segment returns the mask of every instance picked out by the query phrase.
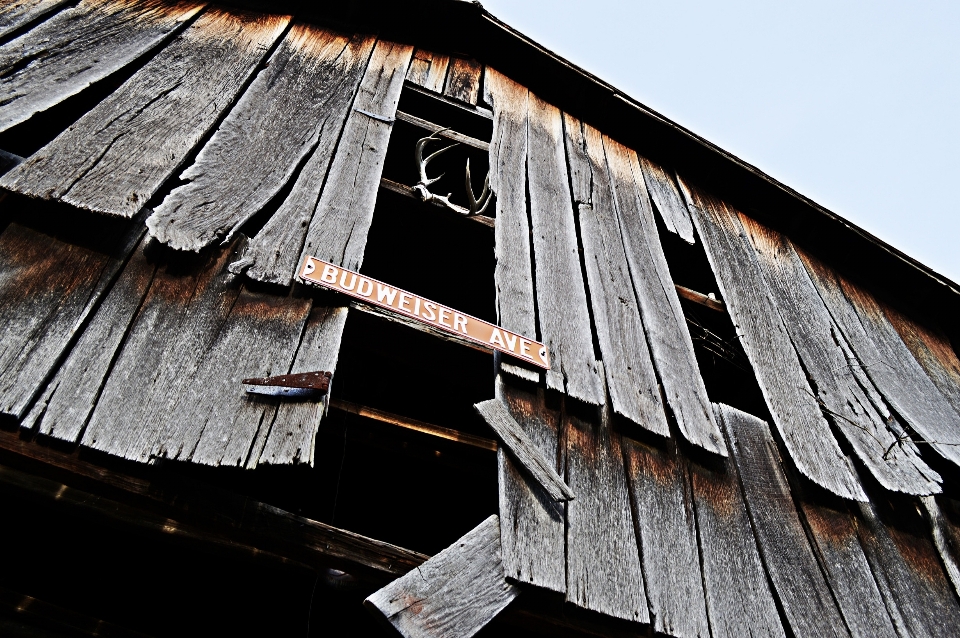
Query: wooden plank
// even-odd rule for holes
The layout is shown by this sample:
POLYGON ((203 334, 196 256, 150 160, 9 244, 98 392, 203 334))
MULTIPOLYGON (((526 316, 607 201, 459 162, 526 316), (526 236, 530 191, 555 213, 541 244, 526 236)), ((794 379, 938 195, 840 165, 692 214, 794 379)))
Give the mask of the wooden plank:
POLYGON ((694 230, 689 211, 672 174, 657 164, 639 155, 639 162, 642 170, 642 174, 651 198, 654 203, 667 230, 679 236, 690 244, 696 244, 694 230))
POLYGON ((726 306, 723 302, 716 299, 712 294, 708 295, 704 294, 683 286, 675 285, 675 288, 679 297, 698 304, 716 311, 726 313, 726 306))
POLYGON ((0 46, 0 131, 6 130, 78 93, 89 85, 110 75, 161 44, 186 24, 204 5, 197 2, 166 2, 162 0, 149 0, 133 3, 120 0, 83 0, 77 5, 62 11, 21 37, 0 46))
POLYGON ((629 265, 620 231, 611 179, 599 131, 565 114, 565 135, 573 197, 579 224, 594 324, 599 342, 611 404, 614 412, 661 436, 670 437, 666 415, 630 276, 629 265))
POLYGON ((960 546, 960 529, 945 516, 934 496, 924 496, 921 500, 924 513, 930 528, 932 539, 955 592, 960 593, 960 565, 958 561, 960 546))
POLYGON ((854 373, 868 377, 897 414, 939 455, 955 464, 960 464, 960 416, 932 382, 891 324, 878 303, 870 293, 833 272, 810 254, 797 250, 833 318, 840 326, 856 357, 846 364, 854 373))
POLYGON ((520 594, 520 589, 504 580, 500 541, 500 522, 497 516, 492 515, 449 547, 426 561, 416 569, 369 596, 364 602, 365 607, 380 613, 405 638, 469 638, 490 622, 520 594))
POLYGON ((719 403, 717 412, 728 440, 762 558, 771 581, 776 591, 785 617, 795 636, 849 636, 849 631, 813 552, 794 504, 790 485, 782 467, 778 450, 767 423, 753 416, 719 403))
POLYGON ((562 115, 558 109, 530 94, 528 100, 528 129, 527 174, 536 286, 538 321, 541 339, 548 347, 551 357, 551 369, 545 373, 546 386, 593 405, 601 405, 604 400, 604 388, 594 353, 588 305, 582 272, 565 156, 562 115))
POLYGON ((956 412, 960 413, 960 360, 954 350, 948 337, 940 331, 912 320, 889 305, 881 303, 884 312, 905 343, 937 388, 950 403, 956 412))
POLYGON ((443 91, 444 95, 472 105, 477 105, 483 66, 474 59, 455 57, 450 62, 443 91))
MULTIPOLYGON (((197 157, 195 163, 179 176, 188 183, 173 190, 146 222, 153 236, 177 249, 197 250, 223 237, 229 237, 273 198, 297 174, 297 170, 306 159, 335 145, 348 107, 373 46, 374 37, 361 35, 352 36, 296 22, 270 58, 267 68, 259 74, 197 157)), ((318 158, 321 177, 327 164, 318 158)))
POLYGON ((848 346, 840 329, 832 319, 789 239, 742 215, 740 219, 753 248, 768 289, 811 383, 811 391, 827 416, 842 433, 857 456, 886 489, 913 494, 930 494, 940 492, 940 476, 924 462, 914 444, 897 436, 902 430, 899 426, 896 433, 887 426, 887 418, 876 410, 856 378, 846 372, 848 346))
POLYGON ((712 453, 724 455, 725 450, 719 428, 716 424, 694 351, 685 316, 660 242, 651 204, 637 156, 633 151, 608 138, 604 138, 607 161, 616 198, 617 213, 632 282, 655 368, 666 399, 681 433, 687 441, 712 453))
POLYGON ((69 3, 69 0, 8 0, 0 9, 0 38, 4 38, 22 27, 28 25, 32 22, 38 20, 69 3))
POLYGON ((753 250, 744 236, 745 232, 737 214, 720 201, 688 185, 687 190, 693 199, 689 204, 693 221, 702 242, 741 343, 749 359, 779 434, 799 471, 817 484, 842 497, 855 500, 866 500, 866 496, 822 414, 785 326, 766 290, 766 284, 753 250))
MULTIPOLYGON (((451 210, 438 201, 427 202, 432 206, 437 207, 449 213, 453 217, 460 220, 481 224, 491 229, 495 227, 495 218, 484 215, 465 216, 451 210)), ((402 195, 416 199, 420 202, 420 197, 413 188, 385 178, 381 178, 380 183, 380 187, 402 195)))
POLYGON ((76 207, 122 217, 133 217, 169 178, 233 102, 289 22, 289 17, 212 10, 207 11, 110 96, 0 181, 0 186, 29 196, 66 201, 76 207))
MULTIPOLYGON (((519 467, 503 448, 498 448, 499 505, 504 572, 509 579, 562 593, 566 591, 565 564, 564 509, 562 505, 551 499, 537 482, 519 467)), ((559 414, 545 407, 543 388, 530 392, 514 385, 498 374, 496 385, 496 396, 505 403, 512 417, 521 425, 528 436, 534 440, 539 450, 545 457, 559 459, 559 414)))
POLYGON ((612 412, 605 406, 597 419, 586 420, 569 413, 563 414, 563 432, 567 483, 578 497, 567 503, 567 602, 581 608, 622 619, 646 624, 651 621, 647 605, 637 536, 634 528, 620 434, 612 427, 612 412))
POLYGON ((450 56, 432 53, 421 49, 416 49, 407 72, 406 80, 427 90, 437 93, 442 93, 450 60, 450 56))
POLYGON ((700 561, 692 490, 683 459, 672 444, 665 450, 624 438, 623 449, 638 542, 641 549, 645 588, 654 632, 681 638, 690 638, 710 635, 700 561))
POLYGON ((471 137, 421 118, 398 110, 396 113, 396 119, 416 126, 432 133, 436 133, 439 138, 445 139, 464 144, 485 151, 489 151, 490 144, 479 139, 471 137))

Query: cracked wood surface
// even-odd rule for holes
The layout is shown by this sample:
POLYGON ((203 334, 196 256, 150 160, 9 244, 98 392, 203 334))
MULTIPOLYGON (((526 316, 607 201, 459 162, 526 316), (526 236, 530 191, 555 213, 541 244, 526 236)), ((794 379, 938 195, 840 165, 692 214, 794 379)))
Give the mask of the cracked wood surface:
POLYGON ((123 217, 135 216, 176 170, 229 107, 289 22, 289 17, 230 12, 214 9, 208 10, 114 92, 20 166, 0 179, 0 186, 32 197, 59 199, 80 208, 123 217))
POLYGON ((70 0, 8 0, 0 9, 0 38, 6 37, 23 26, 41 18, 65 5, 69 4, 70 0))
POLYGON ((195 2, 168 2, 161 0, 83 0, 78 4, 62 11, 20 37, 0 47, 0 131, 4 131, 59 103, 134 61, 159 45, 184 26, 205 5, 195 2))
POLYGON ((642 174, 651 198, 655 204, 666 229, 680 237, 690 244, 696 244, 695 235, 689 211, 672 174, 657 164, 639 155, 639 162, 642 170, 642 174))
MULTIPOLYGON (((960 555, 960 528, 947 516, 934 496, 926 496, 921 498, 922 507, 927 521, 929 525, 933 542, 941 559, 947 575, 951 582, 955 591, 960 595, 960 565, 957 560, 960 555)), ((948 499, 943 499, 948 503, 948 499)))
POLYGON ((776 307, 766 291, 766 285, 754 252, 745 237, 745 232, 737 214, 722 202, 696 189, 690 188, 692 217, 742 345, 749 359, 775 425, 792 459, 801 473, 822 487, 844 498, 861 501, 867 498, 823 415, 811 389, 797 353, 776 307))
POLYGON ((267 205, 296 174, 299 167, 323 143, 324 150, 336 143, 348 103, 369 57, 375 39, 362 35, 351 36, 296 22, 271 57, 267 67, 260 72, 190 166, 179 177, 187 183, 174 189, 147 221, 151 234, 174 248, 196 251, 219 239, 229 238, 248 220, 267 205))
POLYGON ((415 49, 407 74, 406 80, 427 90, 437 93, 442 93, 450 61, 450 57, 446 55, 435 54, 421 49, 415 49))
POLYGON ((520 594, 520 589, 505 580, 501 558, 500 521, 496 515, 492 515, 449 547, 427 560, 423 564, 371 595, 364 601, 364 605, 381 614, 404 638, 469 638, 490 622, 520 594))
POLYGON ((455 57, 450 60, 443 91, 444 95, 472 105, 477 105, 483 66, 473 59, 455 57))

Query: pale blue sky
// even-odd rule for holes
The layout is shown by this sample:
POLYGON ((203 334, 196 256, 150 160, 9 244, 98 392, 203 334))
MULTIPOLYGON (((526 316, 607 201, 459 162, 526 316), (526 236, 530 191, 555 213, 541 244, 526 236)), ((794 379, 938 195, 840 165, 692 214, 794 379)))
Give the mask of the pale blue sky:
POLYGON ((727 2, 574 0, 482 0, 486 9, 518 30, 656 110, 874 234, 958 283, 960 278, 960 2, 821 1, 787 2, 736 0, 727 2))

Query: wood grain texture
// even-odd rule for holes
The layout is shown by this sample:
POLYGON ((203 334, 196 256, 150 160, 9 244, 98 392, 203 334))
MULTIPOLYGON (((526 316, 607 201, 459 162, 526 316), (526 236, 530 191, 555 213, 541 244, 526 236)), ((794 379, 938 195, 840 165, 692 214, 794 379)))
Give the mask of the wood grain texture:
POLYGON ((651 621, 647 605, 637 536, 634 527, 623 457, 621 435, 612 428, 612 414, 609 408, 602 408, 602 417, 587 421, 570 414, 563 415, 563 430, 565 466, 567 484, 577 495, 577 499, 567 503, 567 602, 584 609, 627 620, 646 624, 651 621))
POLYGON ((602 136, 597 130, 565 114, 565 136, 574 204, 577 212, 594 323, 600 347, 611 404, 614 412, 661 436, 670 437, 666 415, 630 275, 630 269, 620 230, 610 172, 604 152, 602 136))
POLYGON ((690 244, 695 244, 696 240, 689 211, 672 173, 642 156, 639 156, 639 162, 642 170, 642 174, 651 198, 654 203, 667 230, 679 236, 690 244))
POLYGON ((520 594, 520 589, 504 580, 500 544, 500 521, 494 514, 449 547, 431 558, 415 569, 368 597, 364 602, 365 606, 380 613, 404 638, 469 638, 485 626, 520 594))
POLYGON ((645 588, 654 631, 679 638, 708 637, 710 633, 700 561, 692 490, 684 461, 673 446, 665 450, 624 438, 623 448, 626 471, 631 492, 635 527, 641 551, 645 588))
POLYGON ((926 496, 920 498, 926 519, 930 527, 931 536, 944 567, 946 573, 955 590, 960 596, 960 565, 958 561, 960 546, 960 529, 947 518, 934 496, 926 496))
MULTIPOLYGON (((565 511, 563 505, 550 498, 537 481, 524 471, 501 446, 498 450, 499 505, 504 572, 508 579, 562 593, 566 591, 565 568, 565 511)), ((507 377, 497 375, 496 394, 546 458, 560 459, 559 440, 560 414, 545 407, 543 388, 532 393, 509 382, 507 377)))
POLYGON ((852 372, 869 378, 892 408, 934 450, 944 458, 956 464, 960 464, 960 416, 932 382, 891 324, 878 303, 869 292, 833 272, 810 254, 797 250, 833 318, 840 326, 855 355, 847 364, 852 372))
POLYGON ((483 65, 472 59, 453 57, 450 62, 443 91, 444 95, 472 105, 477 104, 483 70, 483 65))
POLYGON ((406 80, 427 90, 440 94, 443 90, 448 68, 450 63, 450 56, 437 54, 420 49, 416 49, 413 54, 412 60, 406 76, 406 80))
POLYGON ((693 201, 689 203, 692 217, 742 345, 749 359, 779 434, 799 471, 819 485, 841 497, 861 501, 867 498, 820 409, 782 319, 766 290, 766 283, 738 216, 722 202, 687 185, 693 201))
POLYGON ((22 36, 0 47, 0 131, 6 130, 53 106, 125 66, 164 42, 205 5, 197 2, 167 2, 160 0, 137 2, 130 0, 82 0, 75 6, 64 10, 22 36))
POLYGON ((616 201, 618 218, 631 277, 653 362, 668 405, 672 411, 679 430, 686 440, 715 454, 725 455, 721 432, 715 421, 693 348, 685 316, 660 242, 651 204, 637 156, 633 151, 608 138, 603 139, 616 201))
POLYGON ((0 235, 0 323, 3 327, 0 344, 0 412, 21 419, 51 374, 56 370, 67 350, 113 282, 142 235, 140 225, 120 224, 103 229, 99 238, 92 244, 83 245, 52 237, 12 222, 0 235))
POLYGON ((755 253, 769 291, 809 379, 812 391, 827 416, 842 433, 857 456, 885 489, 913 494, 930 494, 940 492, 940 476, 924 462, 912 440, 901 440, 897 435, 904 430, 898 426, 894 432, 887 425, 887 417, 878 412, 856 378, 847 371, 849 347, 839 326, 834 322, 789 239, 742 215, 740 219, 755 253))
POLYGON ((0 181, 0 186, 33 197, 62 200, 80 208, 123 217, 133 217, 175 171, 233 101, 289 22, 289 17, 236 13, 215 9, 206 12, 112 94, 0 181))
POLYGON ((24 26, 68 4, 70 0, 7 0, 0 9, 0 38, 5 37, 24 26))
POLYGON ((195 162, 179 176, 188 183, 175 188, 147 221, 151 234, 162 242, 181 250, 198 250, 220 238, 229 237, 264 206, 294 177, 299 166, 326 139, 328 147, 338 137, 348 103, 366 64, 375 39, 361 35, 350 36, 297 22, 291 29, 271 57, 268 66, 258 75, 197 157, 195 162))
POLYGON ((545 373, 546 386, 593 405, 601 405, 604 400, 604 389, 594 354, 588 304, 580 262, 579 249, 565 157, 562 115, 559 110, 531 94, 528 99, 528 127, 527 174, 532 231, 538 317, 541 340, 548 346, 552 368, 545 373))

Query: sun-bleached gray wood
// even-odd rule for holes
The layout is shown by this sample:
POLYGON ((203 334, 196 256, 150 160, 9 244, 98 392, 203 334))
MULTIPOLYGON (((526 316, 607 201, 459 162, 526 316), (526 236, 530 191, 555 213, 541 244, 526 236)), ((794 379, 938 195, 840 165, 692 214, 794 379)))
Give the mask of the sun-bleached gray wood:
POLYGON ((947 519, 934 496, 925 496, 920 499, 926 519, 930 526, 932 539, 943 564, 945 570, 956 592, 960 595, 960 564, 958 564, 958 555, 960 536, 960 529, 947 519))
POLYGON ((299 167, 315 150, 323 139, 338 138, 346 101, 352 98, 359 76, 365 68, 374 40, 371 36, 344 34, 296 22, 269 59, 269 64, 254 80, 191 165, 179 177, 187 183, 174 189, 147 220, 151 235, 177 249, 195 251, 221 238, 229 237, 262 208, 294 177, 299 167))
POLYGON ((22 36, 0 47, 0 131, 4 131, 55 105, 125 66, 161 44, 188 22, 204 5, 198 2, 165 2, 161 0, 146 0, 142 2, 127 2, 120 0, 83 0, 78 4, 62 11, 22 36))
POLYGON ((651 204, 637 156, 633 151, 605 136, 604 145, 616 202, 618 219, 633 286, 654 365, 668 405, 684 438, 691 443, 716 454, 725 455, 721 432, 715 421, 693 348, 686 320, 659 238, 651 204))
POLYGON ((68 4, 70 0, 8 0, 0 9, 0 38, 5 37, 20 28, 68 4))
POLYGON ((766 283, 738 216, 722 202, 688 184, 686 189, 694 201, 688 202, 693 220, 742 345, 749 359, 779 434, 799 471, 819 485, 843 498, 864 501, 867 497, 821 412, 785 326, 766 289, 766 283))
POLYGON ((538 318, 541 339, 550 352, 551 368, 545 374, 546 386, 593 405, 601 405, 604 400, 604 388, 594 353, 588 305, 582 271, 565 155, 562 115, 558 109, 530 94, 528 100, 528 126, 527 177, 532 230, 538 318))
POLYGON ((666 415, 630 275, 630 270, 619 226, 614 193, 600 132, 565 114, 564 124, 568 163, 574 203, 579 224, 594 324, 599 342, 611 405, 614 412, 661 436, 670 437, 666 415))
POLYGON ((407 74, 406 80, 427 90, 437 93, 442 93, 450 61, 450 56, 437 54, 419 49, 415 49, 407 74))
POLYGON ((481 76, 483 71, 483 66, 473 59, 454 57, 450 61, 444 85, 443 94, 450 97, 475 106, 479 95, 481 76))
POLYGON ((450 546, 405 575, 369 596, 363 603, 367 608, 382 615, 404 638, 469 638, 489 623, 521 593, 518 587, 507 582, 503 575, 500 542, 500 522, 494 514, 450 546))
POLYGON ((641 155, 639 161, 649 194, 654 203, 667 230, 679 236, 691 245, 695 243, 695 235, 689 211, 676 183, 672 172, 666 170, 659 165, 647 159, 641 155))
POLYGON ((940 493, 940 476, 923 461, 915 445, 908 439, 902 440, 886 425, 887 418, 877 411, 856 378, 847 371, 849 345, 828 311, 789 239, 740 214, 740 220, 752 247, 772 298, 811 383, 811 391, 837 429, 841 431, 855 453, 878 481, 887 489, 912 494, 940 493))

